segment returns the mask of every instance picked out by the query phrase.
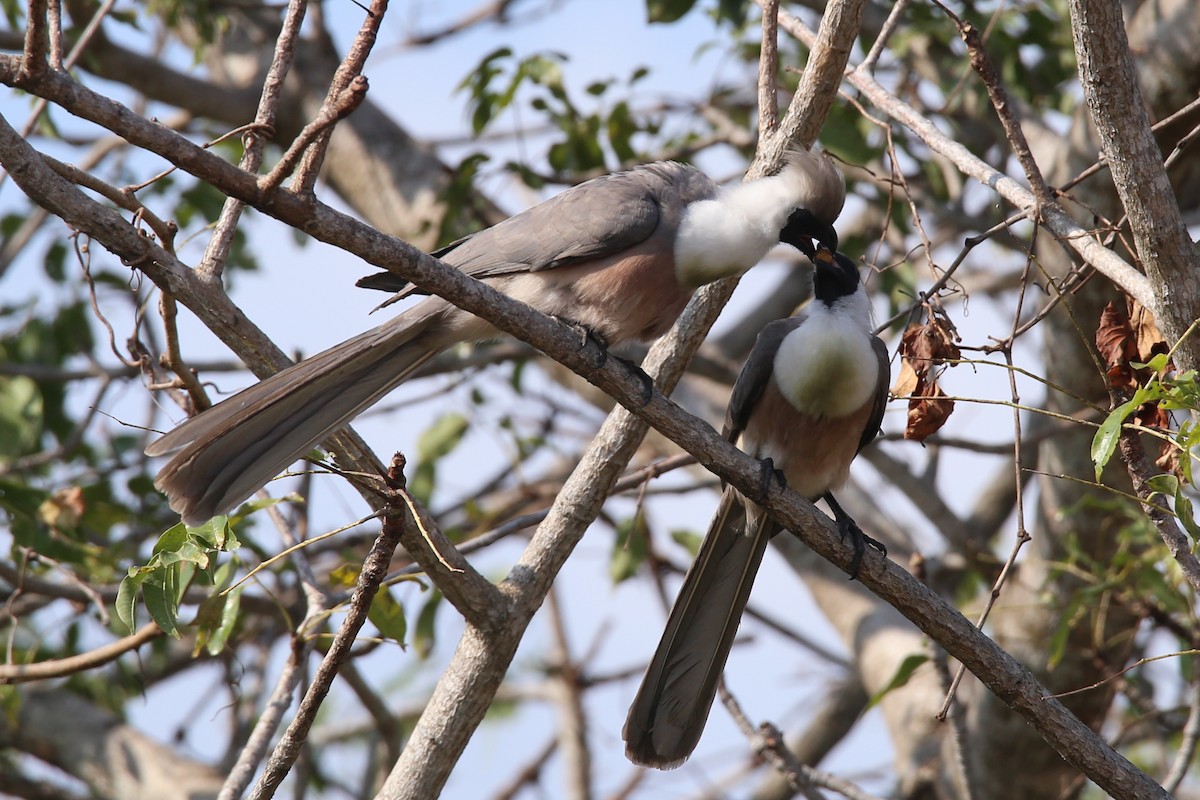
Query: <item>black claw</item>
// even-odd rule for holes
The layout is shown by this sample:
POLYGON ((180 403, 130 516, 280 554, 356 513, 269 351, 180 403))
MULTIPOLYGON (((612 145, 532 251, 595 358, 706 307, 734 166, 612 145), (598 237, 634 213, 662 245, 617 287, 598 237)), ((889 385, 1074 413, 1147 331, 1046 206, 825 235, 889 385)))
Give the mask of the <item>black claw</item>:
POLYGON ((854 552, 849 569, 849 576, 851 580, 855 579, 859 572, 867 545, 879 552, 882 556, 886 557, 887 549, 882 543, 866 535, 848 514, 840 506, 831 494, 827 492, 823 496, 833 512, 840 536, 843 543, 848 535, 854 552))
POLYGON ((787 483, 786 478, 782 472, 775 468, 773 460, 769 456, 760 460, 761 467, 760 484, 760 490, 759 497, 755 500, 760 503, 765 503, 773 480, 778 482, 781 488, 787 488, 787 483))
POLYGON ((609 356, 607 341, 599 334, 586 325, 567 318, 555 316, 554 319, 572 329, 580 336, 580 349, 585 351, 590 343, 596 345, 597 355, 594 365, 597 370, 606 364, 609 356))
POLYGON ((638 379, 642 387, 642 400, 641 405, 643 408, 650 403, 653 397, 654 387, 654 381, 641 367, 638 363, 630 359, 614 356, 611 357, 623 364, 630 370, 634 377, 638 379))

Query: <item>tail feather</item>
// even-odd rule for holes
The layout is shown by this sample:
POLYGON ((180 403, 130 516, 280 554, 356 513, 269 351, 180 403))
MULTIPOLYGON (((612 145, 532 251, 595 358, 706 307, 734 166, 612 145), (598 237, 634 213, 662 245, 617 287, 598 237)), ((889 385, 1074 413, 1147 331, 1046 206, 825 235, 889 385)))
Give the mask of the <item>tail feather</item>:
POLYGON ((171 508, 180 513, 188 525, 197 525, 236 506, 294 461, 383 396, 456 339, 446 336, 441 306, 423 304, 381 326, 290 367, 254 385, 184 423, 150 445, 146 454, 172 456, 156 477, 155 486, 168 495, 171 508))
POLYGON ((692 753, 702 733, 750 591, 775 524, 760 517, 748 519, 744 501, 733 488, 727 487, 699 552, 682 585, 661 640, 629 712, 623 733, 628 757, 636 763, 663 769, 678 766, 692 753))

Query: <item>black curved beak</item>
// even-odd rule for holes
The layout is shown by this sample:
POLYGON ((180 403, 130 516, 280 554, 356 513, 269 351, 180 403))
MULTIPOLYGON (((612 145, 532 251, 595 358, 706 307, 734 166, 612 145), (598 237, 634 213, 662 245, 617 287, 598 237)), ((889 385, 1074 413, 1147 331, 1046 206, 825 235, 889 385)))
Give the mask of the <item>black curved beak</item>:
POLYGON ((817 246, 822 246, 835 253, 839 243, 838 236, 832 225, 821 220, 806 209, 801 208, 792 212, 780 234, 780 241, 795 247, 811 259, 816 255, 817 246))

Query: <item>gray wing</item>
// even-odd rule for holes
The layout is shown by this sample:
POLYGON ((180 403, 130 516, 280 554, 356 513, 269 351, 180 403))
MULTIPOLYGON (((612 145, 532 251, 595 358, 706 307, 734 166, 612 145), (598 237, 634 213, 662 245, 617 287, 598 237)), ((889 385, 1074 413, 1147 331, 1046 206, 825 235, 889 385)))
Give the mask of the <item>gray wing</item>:
POLYGON ((886 346, 883 341, 876 336, 872 336, 871 344, 877 358, 879 371, 878 384, 871 414, 862 433, 858 447, 859 452, 875 439, 880 430, 888 397, 890 381, 890 371, 889 354, 886 346))
POLYGON ((724 438, 734 444, 746 426, 756 404, 772 376, 776 354, 784 338, 806 320, 807 312, 801 312, 795 316, 768 323, 759 334, 734 385, 728 405, 722 434, 724 438))
MULTIPOLYGON (((670 162, 659 162, 591 179, 491 227, 457 241, 432 254, 478 279, 525 272, 536 272, 600 258, 627 249, 649 238, 663 223, 676 224, 688 203, 716 194, 716 185, 694 167, 670 162)), ((382 273, 359 280, 359 286, 409 294, 417 290, 392 273, 382 273)))

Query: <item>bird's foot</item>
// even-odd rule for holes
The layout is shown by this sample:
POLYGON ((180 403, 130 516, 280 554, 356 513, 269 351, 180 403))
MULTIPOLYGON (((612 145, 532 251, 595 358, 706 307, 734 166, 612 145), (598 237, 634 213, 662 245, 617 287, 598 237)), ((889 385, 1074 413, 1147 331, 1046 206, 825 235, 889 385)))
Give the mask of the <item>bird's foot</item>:
POLYGON ((653 379, 645 372, 639 364, 631 359, 617 356, 610 356, 615 360, 626 366, 630 371, 633 377, 639 381, 642 394, 641 403, 641 408, 646 406, 652 401, 655 385, 653 379))
POLYGON ((824 497, 834 514, 840 537, 843 543, 849 535, 853 553, 849 571, 850 580, 856 579, 864 557, 865 551, 868 546, 877 551, 885 558, 887 554, 886 546, 882 543, 865 534, 848 513, 843 510, 830 493, 826 493, 824 497))
POLYGON ((761 470, 759 495, 755 500, 761 504, 766 501, 772 481, 777 481, 781 488, 787 488, 787 482, 783 473, 779 470, 775 468, 773 460, 769 456, 760 460, 761 470))
POLYGON ((608 344, 605 338, 588 326, 571 319, 563 317, 553 316, 557 321, 570 328, 578 334, 580 338, 579 346, 581 350, 587 351, 589 344, 595 345, 596 353, 594 367, 598 369, 605 365, 609 357, 608 344))
POLYGON ((887 554, 886 546, 880 542, 865 534, 851 518, 846 517, 838 522, 839 533, 843 542, 849 534, 854 553, 850 564, 849 573, 850 580, 856 579, 864 557, 865 551, 868 546, 879 552, 885 558, 887 554))
POLYGON ((641 406, 644 407, 649 404, 653 396, 654 384, 653 379, 633 360, 613 355, 609 351, 608 344, 605 338, 594 330, 587 326, 570 319, 559 317, 554 317, 561 323, 575 330, 580 336, 580 348, 586 350, 589 344, 595 345, 597 354, 594 364, 595 369, 603 368, 610 358, 626 366, 641 385, 641 406))

